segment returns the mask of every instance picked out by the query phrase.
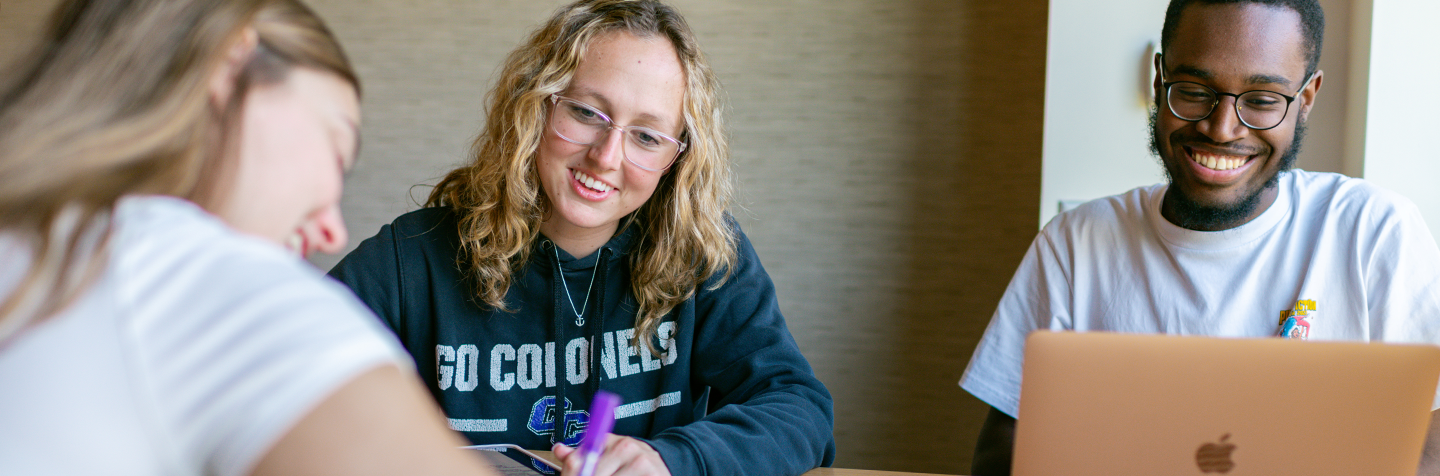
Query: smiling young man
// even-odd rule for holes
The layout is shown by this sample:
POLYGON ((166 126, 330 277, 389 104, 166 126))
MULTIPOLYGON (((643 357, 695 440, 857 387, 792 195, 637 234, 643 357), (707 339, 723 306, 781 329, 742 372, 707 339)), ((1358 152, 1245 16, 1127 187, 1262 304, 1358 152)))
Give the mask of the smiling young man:
MULTIPOLYGON (((1324 80, 1317 67, 1325 23, 1316 0, 1171 0, 1162 32, 1162 54, 1156 55, 1156 107, 1152 116, 1152 149, 1167 170, 1168 182, 1093 201, 1053 219, 1037 236, 1009 286, 960 384, 992 407, 976 447, 973 475, 1008 474, 1019 395, 1024 338, 1037 329, 1335 340, 1440 343, 1440 251, 1413 203, 1359 179, 1293 169, 1307 120, 1324 80)), ((1430 474, 1439 440, 1432 425, 1421 474, 1430 474)))

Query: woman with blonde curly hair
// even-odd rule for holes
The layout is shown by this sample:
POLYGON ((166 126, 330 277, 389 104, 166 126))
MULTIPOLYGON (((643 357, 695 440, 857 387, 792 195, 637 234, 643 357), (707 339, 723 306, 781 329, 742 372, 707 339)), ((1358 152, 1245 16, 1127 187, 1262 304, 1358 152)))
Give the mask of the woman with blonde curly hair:
POLYGON ((337 211, 343 169, 352 165, 358 144, 358 80, 335 38, 314 13, 295 0, 73 0, 62 2, 34 53, 0 74, 0 273, 0 474, 135 475, 280 475, 483 474, 475 455, 456 448, 464 441, 445 428, 441 414, 417 384, 407 354, 356 299, 296 256, 296 251, 339 251, 345 239, 337 211))
POLYGON ((456 428, 476 443, 515 443, 527 448, 552 449, 569 464, 578 461, 566 445, 576 445, 587 426, 591 397, 601 389, 620 395, 627 404, 615 412, 615 430, 597 474, 798 474, 834 459, 832 400, 785 328, 772 283, 747 239, 727 212, 732 188, 719 85, 682 16, 655 0, 583 0, 561 8, 508 57, 488 103, 488 121, 473 145, 470 163, 449 173, 434 189, 425 208, 399 217, 338 264, 331 274, 351 287, 400 337, 421 368, 422 377, 456 428))

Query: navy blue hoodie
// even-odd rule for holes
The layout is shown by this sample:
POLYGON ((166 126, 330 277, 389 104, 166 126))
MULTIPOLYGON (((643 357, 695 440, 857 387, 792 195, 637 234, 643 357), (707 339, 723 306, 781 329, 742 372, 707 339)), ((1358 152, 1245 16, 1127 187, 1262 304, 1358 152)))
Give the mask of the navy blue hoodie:
POLYGON ((635 241, 635 227, 628 227, 590 256, 576 259, 542 236, 533 246, 529 262, 516 275, 505 297, 513 312, 498 311, 475 299, 473 276, 461 271, 457 215, 444 206, 404 214, 344 258, 329 274, 349 286, 397 335, 415 359, 421 377, 456 429, 476 444, 513 443, 526 448, 548 450, 553 442, 577 445, 589 420, 588 406, 597 388, 621 395, 624 404, 616 411, 614 433, 639 438, 654 446, 674 475, 797 474, 834 461, 833 401, 796 345, 781 316, 774 287, 747 238, 739 231, 737 266, 718 289, 711 289, 724 272, 713 277, 663 319, 655 338, 656 356, 634 339, 637 304, 630 291, 629 254, 635 241))

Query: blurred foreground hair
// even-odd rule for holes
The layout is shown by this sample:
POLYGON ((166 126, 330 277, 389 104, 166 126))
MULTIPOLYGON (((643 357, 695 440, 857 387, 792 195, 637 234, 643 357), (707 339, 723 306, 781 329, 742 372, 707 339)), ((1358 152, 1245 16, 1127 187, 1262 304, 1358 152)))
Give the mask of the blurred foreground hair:
POLYGON ((129 193, 179 196, 211 208, 226 198, 238 118, 247 93, 252 87, 283 81, 292 67, 308 67, 340 76, 358 88, 357 79, 338 42, 313 12, 296 0, 68 0, 56 9, 36 49, 0 76, 0 240, 16 242, 31 252, 0 256, 0 266, 28 270, 0 303, 0 347, 24 328, 58 312, 80 295, 105 266, 110 213, 118 200, 129 193), (234 77, 227 99, 212 94, 211 85, 227 58, 251 29, 258 42, 234 77))

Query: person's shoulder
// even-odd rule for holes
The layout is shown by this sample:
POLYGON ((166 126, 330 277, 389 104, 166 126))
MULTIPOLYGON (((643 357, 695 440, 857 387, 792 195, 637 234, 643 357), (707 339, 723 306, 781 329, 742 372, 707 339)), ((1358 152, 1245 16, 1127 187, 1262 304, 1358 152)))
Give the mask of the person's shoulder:
POLYGON ((1041 233, 1053 239, 1074 238, 1103 238, 1123 233, 1144 226, 1149 208, 1158 196, 1163 195, 1165 187, 1162 183, 1150 186, 1140 187, 1118 194, 1092 200, 1058 214, 1044 226, 1041 233))
POLYGON ((735 281, 745 281, 753 279, 769 280, 768 274, 764 269, 760 256, 736 217, 727 212, 724 217, 724 223, 732 239, 729 245, 729 252, 734 253, 733 266, 721 269, 706 278, 697 289, 697 293, 701 295, 710 295, 717 291, 722 293, 727 292, 732 288, 735 281))
POLYGON ((141 383, 162 411, 157 413, 176 434, 222 435, 224 441, 187 442, 182 451, 204 454, 222 450, 237 461, 249 458, 247 451, 272 444, 306 412, 360 372, 382 365, 409 366, 405 351, 352 294, 295 254, 272 242, 240 233, 193 204, 168 197, 126 198, 115 211, 109 251, 110 265, 102 279, 127 350, 147 378, 141 383))
POLYGON ((394 219, 390 225, 397 240, 402 240, 416 238, 433 238, 439 236, 451 236, 456 234, 458 221, 461 217, 453 208, 445 206, 423 208, 403 214, 394 219))
POLYGON ((114 215, 114 245, 121 265, 131 264, 124 261, 147 267, 166 265, 184 267, 208 266, 217 264, 240 265, 245 262, 266 266, 297 261, 277 244, 243 234, 231 228, 220 219, 194 204, 179 198, 164 196, 125 197, 117 206, 114 215))
POLYGON ((1305 213, 1340 214, 1350 220, 1381 220, 1419 216, 1418 208, 1412 201, 1398 192, 1381 187, 1373 182, 1336 173, 1306 171, 1297 169, 1287 173, 1286 181, 1296 199, 1296 206, 1305 213))
POLYGON ((758 261, 757 253, 747 234, 746 234, 737 218, 731 214, 727 213, 724 218, 725 225, 733 237, 733 250, 737 255, 737 260, 753 260, 758 261))
MULTIPOLYGON (((184 306, 205 302, 220 302, 228 299, 243 300, 243 296, 253 296, 280 289, 313 292, 310 296, 335 297, 337 290, 327 284, 318 271, 279 245, 235 231, 218 218, 189 202, 174 197, 126 197, 118 207, 114 216, 115 226, 110 248, 112 269, 128 301, 140 307, 151 307, 145 302, 156 296, 155 302, 185 302, 184 306)), ((223 305, 212 310, 223 311, 223 305)))
POLYGON ((385 292, 397 290, 405 275, 423 276, 433 271, 427 264, 439 263, 454 264, 460 248, 459 216, 449 207, 428 207, 402 214, 389 223, 382 225, 374 235, 363 240, 330 269, 328 274, 343 283, 365 299, 380 313, 383 305, 372 300, 385 292))
MULTIPOLYGON (((193 343, 177 346, 203 345, 204 336, 226 336, 238 330, 282 324, 287 329, 331 329, 330 334, 349 336, 328 341, 342 343, 355 336, 370 341, 380 334, 367 309, 343 286, 325 277, 320 270, 279 245, 235 231, 218 218, 181 199, 159 197, 126 198, 114 214, 115 225, 108 254, 110 264, 103 279, 110 283, 111 298, 123 325, 137 336, 155 336, 173 332, 188 335, 193 343)), ((266 331, 266 335, 284 340, 286 334, 266 331)))

